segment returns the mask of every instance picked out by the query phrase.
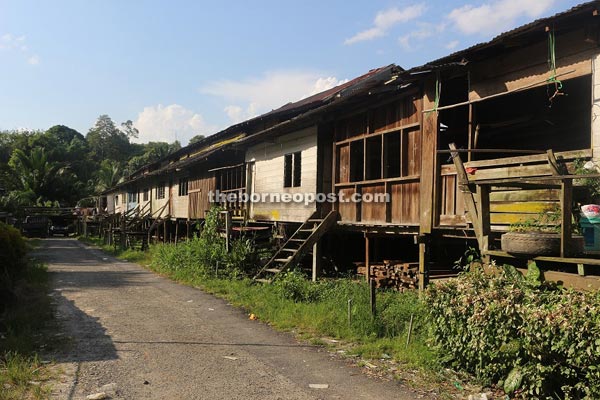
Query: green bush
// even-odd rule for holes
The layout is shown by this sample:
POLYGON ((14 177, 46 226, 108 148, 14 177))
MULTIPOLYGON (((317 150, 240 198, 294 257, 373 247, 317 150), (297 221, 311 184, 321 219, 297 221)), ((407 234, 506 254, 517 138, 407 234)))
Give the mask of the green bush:
POLYGON ((578 292, 535 281, 535 267, 526 279, 509 266, 497 268, 492 273, 477 269, 461 274, 458 279, 431 285, 426 294, 425 301, 430 318, 433 339, 444 362, 456 368, 473 374, 486 384, 495 383, 502 384, 510 392, 516 391, 526 398, 600 399, 600 297, 598 293, 578 292))
POLYGON ((256 270, 255 254, 251 240, 242 238, 231 241, 229 251, 227 253, 225 239, 220 236, 219 231, 221 223, 218 217, 220 208, 213 208, 208 214, 200 234, 191 239, 176 244, 159 244, 151 247, 152 268, 164 272, 174 272, 180 274, 191 274, 201 278, 216 274, 222 277, 239 277, 250 274, 256 270))
POLYGON ((27 246, 25 241, 22 237, 17 229, 0 222, 0 313, 4 306, 14 297, 13 292, 16 281, 26 273, 27 261, 26 256, 27 250, 27 246))

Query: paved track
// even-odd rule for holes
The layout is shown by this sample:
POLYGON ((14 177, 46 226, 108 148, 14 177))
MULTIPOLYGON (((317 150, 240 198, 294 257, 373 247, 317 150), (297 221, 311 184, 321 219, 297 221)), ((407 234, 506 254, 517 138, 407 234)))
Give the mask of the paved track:
POLYGON ((55 356, 65 374, 63 382, 55 387, 53 397, 60 399, 80 399, 103 390, 116 399, 411 399, 419 397, 397 383, 379 381, 363 375, 360 371, 333 357, 322 349, 297 342, 290 335, 276 332, 264 324, 249 320, 245 314, 222 301, 197 289, 177 284, 150 272, 137 265, 112 258, 73 239, 48 239, 43 241, 37 255, 49 264, 62 332, 69 338, 68 345, 55 356), (310 384, 325 384, 327 388, 313 389, 310 384))

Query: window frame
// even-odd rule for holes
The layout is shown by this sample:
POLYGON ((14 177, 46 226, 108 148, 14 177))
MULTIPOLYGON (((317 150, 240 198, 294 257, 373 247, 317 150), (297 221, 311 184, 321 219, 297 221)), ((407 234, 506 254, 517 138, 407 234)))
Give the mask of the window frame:
POLYGON ((302 164, 301 159, 302 151, 298 151, 296 152, 288 153, 284 155, 284 178, 283 187, 286 188, 301 187, 302 181, 302 164))

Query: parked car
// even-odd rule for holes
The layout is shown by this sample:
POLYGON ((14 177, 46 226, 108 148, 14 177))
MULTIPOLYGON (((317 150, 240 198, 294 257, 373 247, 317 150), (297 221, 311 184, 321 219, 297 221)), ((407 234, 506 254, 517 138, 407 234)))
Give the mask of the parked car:
POLYGON ((44 237, 48 236, 49 232, 50 222, 49 218, 45 216, 27 216, 22 224, 21 228, 23 235, 28 236, 40 236, 44 237))
POLYGON ((50 236, 59 235, 67 236, 73 231, 73 227, 69 219, 57 217, 53 217, 51 220, 51 224, 49 230, 50 236))

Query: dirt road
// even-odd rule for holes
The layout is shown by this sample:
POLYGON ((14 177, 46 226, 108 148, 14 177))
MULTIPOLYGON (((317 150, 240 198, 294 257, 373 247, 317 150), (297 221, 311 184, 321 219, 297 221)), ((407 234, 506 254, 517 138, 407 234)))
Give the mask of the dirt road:
POLYGON ((249 320, 245 314, 223 301, 196 289, 177 284, 149 272, 137 265, 112 258, 73 239, 46 239, 37 254, 49 265, 61 328, 68 339, 64 350, 54 356, 64 372, 63 383, 54 388, 54 397, 60 399, 79 399, 103 391, 117 399, 413 399, 419 397, 397 383, 380 381, 363 375, 359 370, 329 355, 325 350, 297 342, 290 335, 276 332, 264 324, 249 320))

